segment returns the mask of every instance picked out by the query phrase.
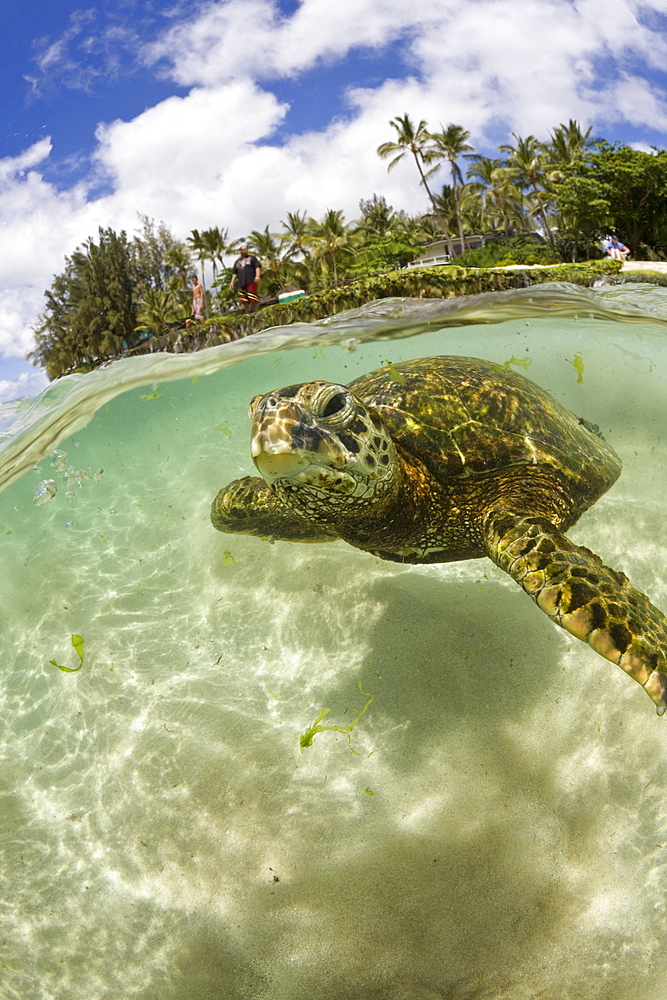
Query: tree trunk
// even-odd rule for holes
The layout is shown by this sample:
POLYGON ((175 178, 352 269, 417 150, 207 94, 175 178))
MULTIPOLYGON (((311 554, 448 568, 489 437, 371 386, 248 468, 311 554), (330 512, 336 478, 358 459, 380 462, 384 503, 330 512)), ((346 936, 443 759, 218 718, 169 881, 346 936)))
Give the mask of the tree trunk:
POLYGON ((452 188, 454 197, 456 218, 461 248, 460 252, 462 253, 466 251, 466 246, 460 210, 460 207, 458 195, 458 187, 456 178, 454 161, 450 161, 452 168, 452 188))
POLYGON ((538 188, 533 184, 533 190, 538 206, 539 213, 542 221, 543 226, 548 237, 551 247, 554 252, 556 251, 555 241, 550 227, 549 227, 544 206, 539 195, 538 188))
POLYGON ((442 232, 446 239, 449 255, 453 257, 453 248, 450 233, 444 219, 438 210, 436 206, 435 200, 429 188, 419 160, 417 152, 414 152, 414 157, 418 168, 422 183, 432 204, 433 211, 440 226, 442 232))

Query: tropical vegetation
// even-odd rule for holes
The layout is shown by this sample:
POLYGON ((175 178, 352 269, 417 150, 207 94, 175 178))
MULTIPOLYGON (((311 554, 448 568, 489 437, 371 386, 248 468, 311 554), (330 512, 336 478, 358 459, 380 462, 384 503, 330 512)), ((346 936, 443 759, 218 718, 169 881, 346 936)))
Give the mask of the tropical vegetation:
MULTIPOLYGON (((35 347, 29 357, 53 378, 72 368, 139 348, 150 338, 171 349, 187 349, 243 335, 272 323, 319 317, 385 295, 460 294, 483 289, 479 280, 466 277, 462 267, 442 271, 400 270, 418 257, 444 253, 466 268, 586 261, 602 257, 601 239, 615 231, 641 259, 667 260, 667 150, 642 151, 594 137, 574 120, 554 128, 546 141, 516 134, 490 158, 475 151, 468 129, 452 122, 432 132, 425 120, 413 121, 407 113, 389 122, 390 137, 376 149, 391 171, 404 161, 415 164, 415 192, 422 186, 427 199, 427 211, 415 214, 394 208, 378 193, 359 201, 359 217, 349 222, 342 211, 331 207, 317 220, 300 209, 287 213, 277 232, 266 226, 238 239, 225 228, 194 229, 181 241, 163 224, 140 215, 140 228, 132 238, 105 228, 74 251, 45 294, 46 306, 34 329, 35 347), (228 262, 243 241, 262 262, 261 294, 266 308, 250 319, 239 313, 235 294, 230 292, 228 262), (207 317, 202 325, 191 318, 191 274, 197 273, 205 288, 207 272, 212 278, 206 291, 207 317), (272 305, 281 291, 304 290, 309 299, 289 306, 272 305)), ((489 288, 511 287, 497 274, 486 282, 489 288)))

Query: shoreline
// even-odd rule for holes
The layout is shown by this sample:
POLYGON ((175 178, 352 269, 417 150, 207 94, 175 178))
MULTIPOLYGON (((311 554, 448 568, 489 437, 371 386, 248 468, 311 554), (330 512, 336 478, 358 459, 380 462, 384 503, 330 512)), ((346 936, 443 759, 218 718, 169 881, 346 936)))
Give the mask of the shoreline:
MULTIPOLYGON (((661 261, 655 261, 631 260, 622 262, 620 272, 641 271, 667 274, 667 262, 661 261)), ((503 265, 493 268, 486 268, 483 270, 493 270, 497 271, 504 270, 525 270, 557 268, 564 266, 561 262, 558 264, 531 264, 525 265, 517 264, 503 265)))
POLYGON ((667 262, 637 261, 624 261, 621 271, 623 272, 630 271, 645 271, 662 273, 667 274, 667 262))

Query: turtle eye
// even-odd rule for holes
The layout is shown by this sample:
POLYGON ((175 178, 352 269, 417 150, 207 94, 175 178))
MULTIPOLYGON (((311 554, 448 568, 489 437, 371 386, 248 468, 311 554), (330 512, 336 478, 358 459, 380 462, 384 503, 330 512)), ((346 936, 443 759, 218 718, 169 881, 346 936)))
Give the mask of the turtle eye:
POLYGON ((334 416, 344 409, 347 403, 347 397, 344 392, 338 391, 327 400, 325 405, 321 412, 321 416, 326 418, 334 416))
POLYGON ((257 409, 259 403, 263 397, 260 395, 255 395, 251 400, 249 405, 248 414, 250 421, 254 420, 257 409))

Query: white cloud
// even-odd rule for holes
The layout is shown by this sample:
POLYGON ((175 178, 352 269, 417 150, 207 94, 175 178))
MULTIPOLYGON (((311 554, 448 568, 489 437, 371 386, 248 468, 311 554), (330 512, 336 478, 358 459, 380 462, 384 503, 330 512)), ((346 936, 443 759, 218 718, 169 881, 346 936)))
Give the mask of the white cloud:
POLYGON ((149 65, 163 60, 169 68, 164 71, 182 86, 217 86, 234 78, 237 73, 257 75, 262 66, 270 70, 275 42, 274 34, 279 24, 279 16, 275 5, 268 0, 245 0, 241 7, 232 2, 211 3, 186 20, 175 25, 160 40, 146 47, 145 60, 149 65))
POLYGON ((51 153, 51 140, 47 137, 32 145, 17 157, 0 160, 0 356, 22 358, 33 345, 30 327, 37 314, 43 307, 43 293, 50 283, 53 275, 61 268, 65 254, 69 252, 90 233, 91 207, 87 204, 85 189, 80 185, 67 192, 60 192, 44 180, 42 173, 36 168, 42 166, 51 153))
POLYGON ((97 161, 100 167, 113 181, 115 194, 106 200, 110 213, 135 214, 139 207, 143 213, 176 221, 189 232, 191 228, 209 224, 212 216, 220 213, 219 199, 242 203, 251 192, 244 186, 242 173, 230 178, 230 198, 224 199, 224 182, 237 158, 244 155, 259 140, 271 134, 281 121, 286 110, 271 93, 261 90, 248 80, 239 80, 224 86, 207 89, 197 87, 186 97, 173 97, 146 111, 131 122, 118 122, 98 129, 97 161))
POLYGON ((34 345, 29 323, 25 321, 27 316, 34 317, 43 306, 43 289, 28 285, 22 285, 20 292, 9 289, 0 291, 0 355, 9 358, 24 358, 34 345))
MULTIPOLYGON (((637 59, 659 65, 667 61, 666 43, 636 20, 633 0, 611 0, 601 17, 599 5, 592 0, 571 3, 560 0, 513 0, 474 0, 451 9, 437 30, 417 35, 412 46, 413 57, 421 69, 428 91, 439 96, 449 120, 466 122, 481 116, 483 131, 497 131, 499 123, 505 123, 509 130, 544 137, 551 126, 573 117, 583 122, 646 121, 647 117, 628 100, 621 115, 618 108, 619 87, 609 79, 623 74, 627 85, 641 79, 619 68, 637 59)), ((657 127, 661 126, 667 106, 664 94, 652 104, 658 116, 657 127)))
MULTIPOLYGON (((91 184, 104 180, 110 192, 93 200, 84 184, 60 191, 44 179, 43 166, 54 153, 46 138, 14 158, 0 161, 0 353, 19 357, 29 345, 29 326, 42 304, 42 293, 69 253, 101 225, 135 231, 138 211, 168 223, 181 238, 193 228, 228 227, 232 237, 278 224, 288 211, 303 209, 318 217, 328 208, 342 208, 350 220, 357 215, 359 198, 382 193, 394 207, 420 211, 427 205, 413 165, 408 159, 389 175, 374 151, 392 135, 388 121, 405 112, 434 126, 456 121, 471 131, 473 143, 489 152, 512 131, 544 137, 558 123, 573 117, 603 133, 606 124, 629 121, 667 130, 666 93, 651 84, 637 67, 667 65, 667 42, 641 15, 664 12, 664 0, 606 0, 603 14, 596 0, 425 0, 417 5, 398 0, 303 0, 291 16, 282 16, 273 0, 224 0, 196 8, 144 51, 144 61, 191 92, 164 100, 131 120, 98 126, 91 184), (334 119, 322 131, 285 135, 278 130, 290 123, 289 109, 271 91, 272 81, 290 76, 294 81, 317 64, 336 62, 356 48, 378 49, 400 39, 404 64, 376 87, 351 86, 334 119)), ((298 99, 305 104, 318 98, 310 91, 308 78, 298 99)), ((46 62, 65 56, 44 47, 46 62)))
POLYGON ((69 23, 59 37, 52 39, 47 36, 36 40, 34 44, 35 53, 33 60, 36 71, 25 76, 33 98, 39 98, 48 93, 53 93, 62 87, 72 90, 83 90, 91 93, 102 80, 107 80, 125 68, 130 72, 136 63, 136 54, 141 48, 141 41, 133 27, 129 23, 130 9, 120 4, 101 9, 93 7, 73 11, 69 17, 69 23))
POLYGON ((16 380, 0 379, 0 403, 5 403, 27 397, 36 396, 48 386, 49 381, 43 371, 35 370, 31 372, 21 373, 16 380))
POLYGON ((646 143, 642 142, 633 142, 629 144, 631 148, 635 149, 638 151, 646 153, 655 154, 656 152, 656 147, 651 146, 646 143))
POLYGON ((611 102, 616 110, 616 120, 625 120, 632 118, 636 123, 667 131, 667 103, 664 93, 659 91, 647 81, 624 74, 610 89, 611 102))
POLYGON ((51 153, 52 145, 50 137, 45 137, 34 144, 17 156, 0 159, 0 193, 5 185, 17 176, 22 176, 25 171, 38 165, 46 160, 51 153))
POLYGON ((397 38, 406 29, 422 32, 443 20, 442 0, 422 0, 418 8, 397 0, 304 0, 291 17, 282 17, 271 0, 245 0, 240 4, 232 0, 209 4, 186 22, 176 25, 157 42, 147 47, 145 58, 149 64, 162 61, 174 79, 183 86, 203 85, 213 86, 241 75, 251 74, 258 79, 295 75, 320 62, 327 62, 345 55, 352 49, 378 48, 397 38))

